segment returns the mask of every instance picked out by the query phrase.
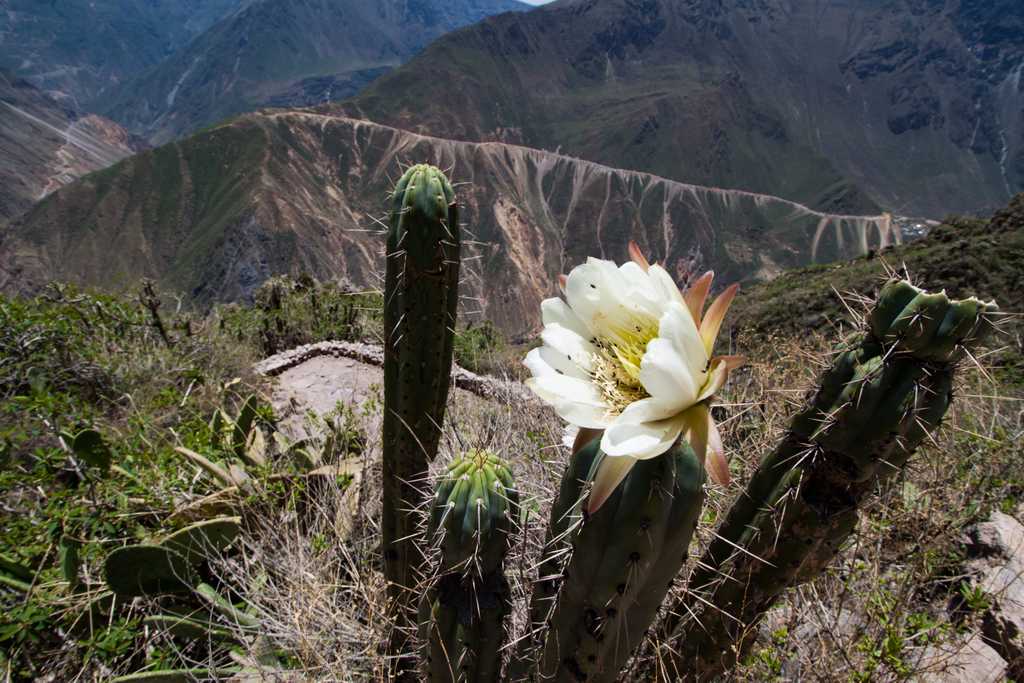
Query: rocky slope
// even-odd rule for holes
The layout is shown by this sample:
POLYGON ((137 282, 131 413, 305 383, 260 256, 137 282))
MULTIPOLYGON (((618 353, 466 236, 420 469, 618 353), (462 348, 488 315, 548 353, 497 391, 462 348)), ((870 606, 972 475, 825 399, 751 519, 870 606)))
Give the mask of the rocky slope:
POLYGON ((89 108, 89 102, 120 82, 159 62, 221 18, 245 4, 248 0, 66 0, 53 1, 33 0, 0 0, 0 67, 7 68, 40 88, 72 99, 76 108, 89 108))
POLYGON ((254 0, 250 6, 220 22, 170 58, 113 92, 100 111, 156 142, 164 142, 234 114, 268 106, 301 106, 349 97, 377 77, 404 62, 441 34, 497 13, 529 8, 516 0, 254 0))
POLYGON ((107 167, 141 149, 140 142, 115 123, 96 115, 81 115, 49 97, 24 80, 0 69, 0 225, 23 212, 41 198, 84 174, 107 167))
POLYGON ((613 166, 640 169, 690 183, 747 189, 792 198, 813 206, 861 212, 878 205, 899 213, 930 216, 995 208, 1024 187, 1024 5, 1017 0, 848 0, 560 0, 528 14, 499 16, 442 38, 406 66, 376 82, 339 111, 419 132, 457 139, 499 140, 564 151, 613 166))
POLYGON ((712 265, 728 280, 774 275, 781 268, 853 255, 866 248, 900 239, 885 216, 830 216, 776 197, 688 185, 652 175, 616 169, 554 153, 497 143, 467 143, 427 137, 371 123, 309 112, 250 114, 187 139, 136 156, 51 195, 14 224, 0 243, 0 288, 29 290, 54 277, 109 287, 126 286, 146 275, 202 301, 244 299, 271 274, 308 272, 320 278, 344 277, 356 284, 376 286, 383 242, 378 231, 387 192, 405 162, 428 161, 450 169, 462 200, 467 242, 465 290, 468 310, 480 310, 512 335, 536 327, 540 299, 555 294, 557 275, 591 255, 624 260, 627 242, 633 238, 681 279, 712 265))

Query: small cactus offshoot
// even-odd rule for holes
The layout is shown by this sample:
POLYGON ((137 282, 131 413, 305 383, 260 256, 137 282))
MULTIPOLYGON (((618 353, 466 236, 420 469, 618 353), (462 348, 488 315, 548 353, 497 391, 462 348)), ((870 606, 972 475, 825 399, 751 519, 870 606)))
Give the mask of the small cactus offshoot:
POLYGON ((518 496, 510 470, 500 458, 486 451, 471 451, 449 465, 439 478, 428 524, 428 539, 436 543, 439 549, 435 581, 421 599, 419 613, 421 638, 424 642, 426 671, 430 683, 497 681, 501 670, 501 650, 505 636, 504 621, 511 609, 509 586, 501 568, 509 549, 510 535, 518 517, 518 496))

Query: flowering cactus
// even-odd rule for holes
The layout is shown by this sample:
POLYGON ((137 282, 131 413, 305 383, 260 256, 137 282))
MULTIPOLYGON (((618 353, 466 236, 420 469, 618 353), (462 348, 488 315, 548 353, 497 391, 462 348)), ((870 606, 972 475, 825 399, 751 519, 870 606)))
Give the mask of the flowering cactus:
POLYGON ((704 305, 713 280, 711 271, 703 275, 683 294, 663 267, 649 264, 634 243, 630 243, 631 261, 617 267, 612 262, 593 258, 573 270, 564 283, 565 301, 556 297, 542 302, 543 346, 528 353, 525 363, 533 375, 526 384, 570 423, 582 428, 604 430, 600 448, 606 456, 595 475, 586 510, 595 513, 639 460, 654 458, 666 452, 682 436, 690 443, 717 483, 728 484, 729 476, 719 433, 711 416, 709 402, 741 360, 734 356, 713 356, 713 348, 724 317, 739 287, 729 286, 704 313, 704 305))

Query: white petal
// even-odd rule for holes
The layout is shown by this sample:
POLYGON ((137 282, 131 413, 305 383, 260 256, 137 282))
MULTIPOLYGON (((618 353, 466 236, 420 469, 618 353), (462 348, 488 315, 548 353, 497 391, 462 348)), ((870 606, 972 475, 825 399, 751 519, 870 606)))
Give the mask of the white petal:
POLYGON ((641 423, 661 420, 675 416, 680 412, 673 406, 652 397, 639 400, 628 405, 616 419, 616 421, 626 423, 641 423))
POLYGON ((709 358, 703 341, 691 315, 686 307, 674 302, 662 316, 659 322, 659 337, 670 340, 688 369, 697 386, 702 386, 706 380, 706 372, 708 368, 709 358))
POLYGON ((678 438, 683 428, 683 421, 677 416, 658 421, 638 423, 630 423, 617 420, 607 428, 602 438, 601 449, 610 456, 628 456, 640 459, 648 459, 660 455, 669 449, 678 438))
POLYGON ((560 351, 549 346, 545 345, 537 349, 539 355, 543 362, 561 374, 583 380, 590 380, 591 374, 572 361, 568 356, 560 351))
POLYGON ((603 304, 607 304, 615 288, 612 283, 608 283, 606 277, 607 269, 602 267, 599 260, 589 259, 587 263, 582 264, 573 269, 568 276, 565 289, 568 305, 581 321, 594 333, 598 333, 599 329, 594 323, 601 318, 600 310, 603 304))
POLYGON ((592 333, 586 325, 562 299, 556 297, 544 300, 541 304, 542 320, 544 326, 555 323, 575 332, 583 338, 588 339, 592 338, 592 333))
POLYGON ((693 374, 693 368, 688 365, 672 341, 662 338, 655 338, 648 343, 646 352, 641 360, 640 380, 647 392, 662 403, 674 407, 673 413, 680 412, 695 404, 700 386, 693 374))
POLYGON ((552 374, 557 374, 556 369, 543 359, 540 348, 535 348, 528 352, 524 360, 524 364, 535 378, 536 377, 552 374))
MULTIPOLYGON (((588 372, 592 370, 593 357, 597 353, 597 349, 588 341, 575 332, 557 323, 553 323, 544 327, 541 336, 544 344, 581 369, 588 372)), ((555 367, 561 369, 560 366, 550 362, 555 367)))
POLYGON ((578 426, 599 429, 603 428, 608 424, 607 408, 597 387, 587 381, 555 373, 535 376, 526 380, 526 385, 543 400, 551 405, 561 418, 578 426))
POLYGON ((682 305, 685 305, 683 297, 676 283, 666 270, 660 266, 656 265, 652 265, 647 274, 651 281, 652 285, 658 292, 662 300, 667 304, 673 302, 677 302, 682 305))

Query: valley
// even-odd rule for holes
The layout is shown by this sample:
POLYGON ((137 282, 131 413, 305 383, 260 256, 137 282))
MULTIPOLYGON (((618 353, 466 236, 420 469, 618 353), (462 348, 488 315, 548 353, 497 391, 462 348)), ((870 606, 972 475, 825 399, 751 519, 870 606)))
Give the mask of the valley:
POLYGON ((540 300, 556 293, 556 277, 589 256, 623 260, 629 240, 635 240, 681 281, 713 267, 725 281, 769 278, 788 267, 852 256, 900 241, 903 235, 886 214, 827 214, 796 202, 753 192, 695 186, 640 172, 617 169, 559 154, 509 144, 460 142, 415 134, 382 125, 309 111, 250 114, 193 137, 137 155, 49 197, 13 224, 0 245, 0 288, 30 292, 55 276, 94 286, 118 288, 148 276, 201 302, 247 300, 264 280, 277 273, 308 273, 320 279, 342 278, 359 287, 376 287, 383 245, 378 220, 393 179, 405 163, 424 160, 452 170, 468 243, 465 281, 466 311, 488 318, 513 337, 536 329, 540 300), (116 253, 102 247, 113 240, 120 244, 116 253))

